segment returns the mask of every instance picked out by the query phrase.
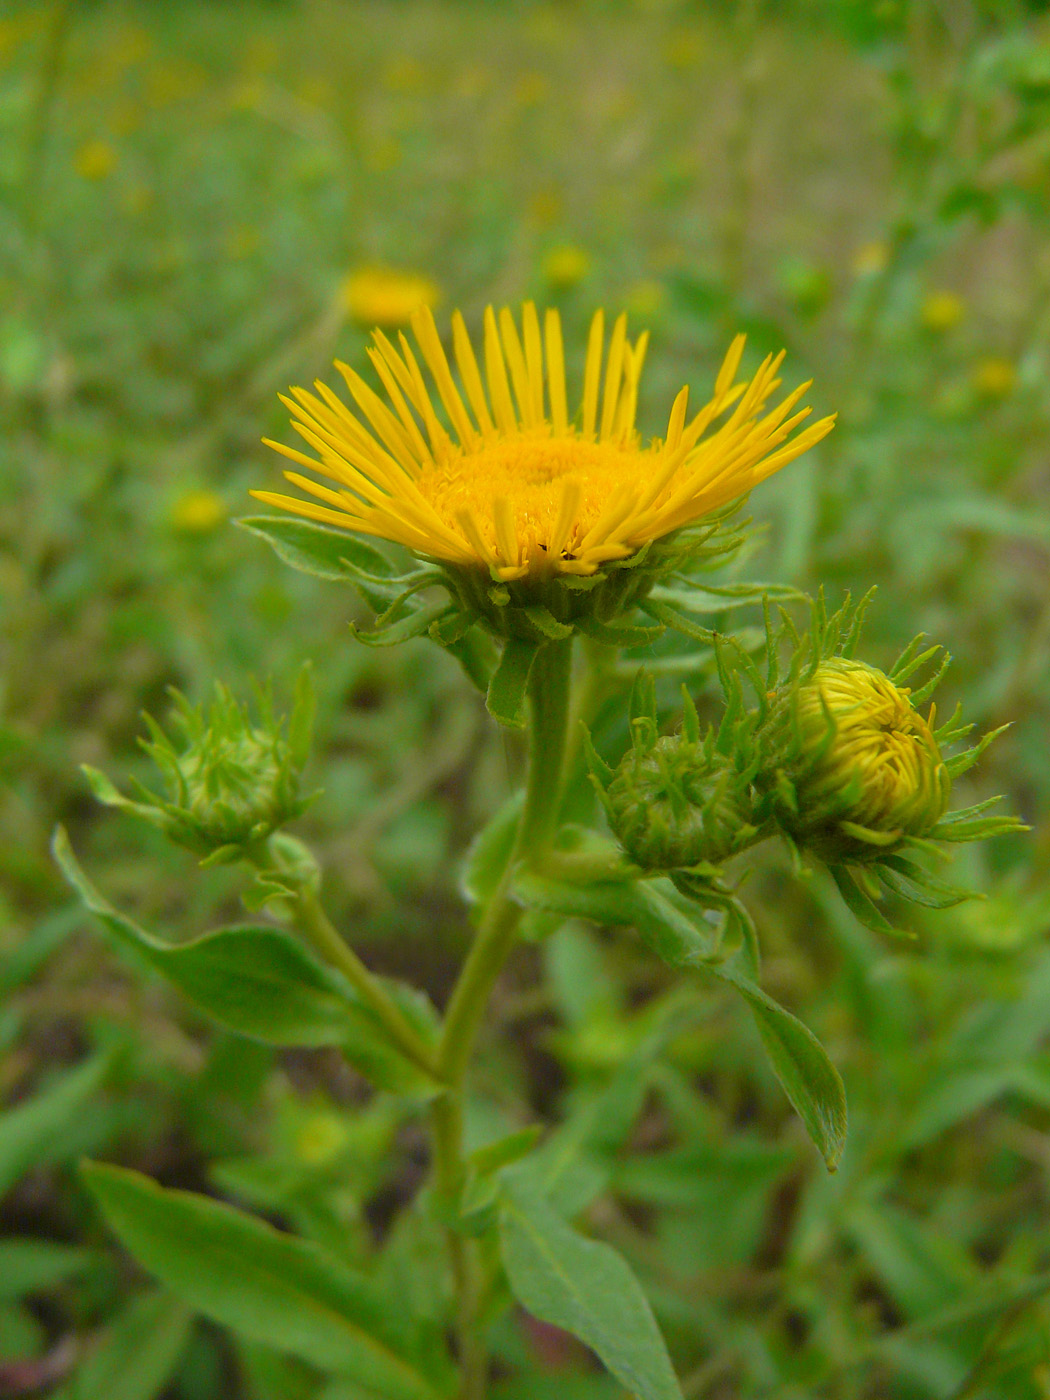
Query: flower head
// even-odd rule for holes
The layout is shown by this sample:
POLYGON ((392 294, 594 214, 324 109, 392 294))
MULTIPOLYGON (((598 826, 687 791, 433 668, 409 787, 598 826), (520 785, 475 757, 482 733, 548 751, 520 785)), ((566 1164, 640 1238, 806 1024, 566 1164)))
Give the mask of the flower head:
POLYGON ((419 308, 410 320, 419 354, 401 334, 398 347, 379 330, 369 356, 386 393, 385 401, 350 366, 337 362, 360 416, 320 382, 314 394, 296 387, 284 401, 294 415, 294 427, 318 456, 270 442, 282 455, 331 479, 336 490, 293 471, 285 476, 314 500, 255 490, 255 497, 314 520, 390 540, 438 563, 504 583, 590 575, 725 507, 826 435, 835 421, 830 416, 796 433, 810 409, 795 410, 807 383, 767 411, 784 354, 766 357, 751 381, 736 382, 745 339, 736 337, 717 376, 712 399, 690 418, 686 388, 674 400, 665 437, 643 446, 634 422, 647 335, 628 341, 625 316, 618 317, 606 348, 603 312, 594 315, 588 341, 581 408, 574 418, 569 412, 560 317, 548 310, 542 326, 534 305, 526 303, 519 326, 508 309, 486 311, 481 367, 461 315, 453 316, 453 349, 458 385, 429 308, 419 308))
POLYGON ((953 329, 961 322, 965 315, 965 304, 959 296, 949 291, 935 291, 927 295, 922 304, 920 312, 923 326, 928 330, 935 333, 942 333, 953 329))
POLYGON ((858 660, 835 655, 823 661, 805 682, 787 687, 773 724, 781 730, 785 769, 790 779, 793 800, 779 814, 781 823, 799 844, 828 857, 864 859, 931 832, 946 810, 951 788, 950 777, 929 721, 912 705, 907 688, 898 687, 882 672, 858 660))
POLYGON ((1000 399, 1008 397, 1013 391, 1016 385, 1017 375, 1016 369, 1012 361, 1002 356, 990 356, 979 360, 972 370, 972 385, 982 397, 989 399, 1000 399))
POLYGON ((173 528, 181 533, 192 534, 209 534, 225 522, 227 514, 226 503, 221 496, 207 489, 196 489, 187 492, 174 503, 170 513, 170 521, 173 528))
POLYGON ((147 715, 152 740, 142 743, 161 772, 168 792, 161 796, 137 782, 138 802, 124 797, 104 774, 84 765, 84 771, 97 797, 108 805, 120 807, 158 826, 169 838, 213 862, 235 859, 249 852, 302 812, 309 800, 300 795, 300 771, 307 755, 314 697, 306 669, 297 682, 294 708, 287 726, 275 717, 268 693, 260 692, 257 718, 219 683, 211 706, 193 706, 174 690, 176 738, 172 739, 147 715))
POLYGON ((583 248, 572 244, 562 244, 551 249, 543 259, 542 269, 543 275, 549 287, 557 291, 564 291, 574 287, 586 278, 590 270, 591 262, 589 255, 583 248))
POLYGON ((117 163, 116 153, 107 142, 100 140, 93 140, 80 147, 76 153, 74 164, 77 174, 87 180, 97 181, 107 178, 113 171, 117 163))

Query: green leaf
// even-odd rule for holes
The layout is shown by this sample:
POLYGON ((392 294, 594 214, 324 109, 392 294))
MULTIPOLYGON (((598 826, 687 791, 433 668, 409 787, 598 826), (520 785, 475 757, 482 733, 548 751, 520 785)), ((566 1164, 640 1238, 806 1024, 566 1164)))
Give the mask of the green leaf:
POLYGON ((625 1260, 607 1243, 583 1238, 556 1214, 528 1177, 508 1171, 503 1178, 499 1215, 501 1251, 511 1288, 521 1304, 537 1318, 567 1330, 592 1349, 615 1378, 641 1400, 682 1400, 682 1394, 648 1301, 625 1260))
POLYGON ((350 630, 355 639, 368 646, 379 647, 393 646, 419 637, 428 632, 432 625, 449 613, 450 606, 447 600, 439 600, 428 604, 416 605, 408 614, 391 623, 366 631, 360 629, 354 623, 350 623, 350 630))
POLYGON ((747 977, 736 971, 731 963, 721 961, 713 927, 700 917, 695 922, 659 888, 666 882, 611 882, 577 885, 524 871, 515 873, 511 895, 529 908, 553 909, 562 914, 587 918, 600 924, 633 926, 652 949, 672 966, 697 967, 731 984, 748 1002, 777 1076, 831 1171, 835 1168, 846 1139, 846 1103, 841 1079, 813 1034, 747 977))
MULTIPOLYGON (((164 944, 120 913, 94 888, 72 854, 64 829, 57 829, 53 842, 54 855, 70 883, 118 944, 159 973, 200 1009, 237 1033, 280 1046, 340 1046, 352 1062, 383 1088, 419 1088, 421 1074, 389 1043, 381 1023, 337 973, 320 965, 288 932, 266 925, 242 925, 221 929, 181 945, 164 944)), ((402 1007, 418 1022, 420 1009, 415 1004, 402 1007)), ((401 1003, 409 997, 399 989, 389 988, 401 1003)))
POLYGON ((496 662, 497 653, 492 637, 475 625, 457 640, 447 642, 435 637, 443 648, 456 658, 470 682, 484 695, 487 691, 496 662))
POLYGON ((137 1172, 90 1163, 83 1172, 105 1218, 137 1260, 194 1309, 249 1338, 297 1356, 326 1371, 338 1373, 374 1389, 387 1400, 434 1400, 439 1392, 400 1351, 401 1327, 397 1306, 375 1284, 311 1242, 285 1234, 258 1219, 201 1195, 164 1189, 137 1172))
POLYGON ((396 570, 381 552, 354 535, 334 530, 303 520, 279 517, 258 516, 239 519, 235 523, 241 528, 266 540, 283 561, 299 571, 327 580, 358 581, 360 570, 380 581, 396 582, 396 570))
POLYGON ((714 928, 698 915, 695 919, 677 907, 668 896, 674 888, 666 881, 606 881, 579 885, 523 870, 515 874, 512 884, 512 896, 525 907, 552 911, 566 916, 586 918, 600 925, 634 927, 653 951, 672 966, 696 966, 718 956, 714 928))
POLYGON ((755 984, 728 965, 709 965, 706 970, 734 987, 748 1003, 775 1073, 811 1138, 823 1156, 829 1170, 835 1171, 845 1145, 847 1129, 847 1107, 842 1080, 820 1043, 808 1028, 755 984))
POLYGON ((60 1243, 29 1238, 10 1238, 0 1241, 0 1302, 5 1302, 47 1290, 73 1276, 87 1271, 99 1261, 99 1255, 87 1249, 60 1243))
POLYGON ((486 700, 489 713, 504 727, 523 728, 525 723, 524 706, 529 674, 540 644, 533 641, 510 636, 505 643, 498 663, 490 679, 486 700))
POLYGON ((109 1057, 103 1055, 61 1075, 30 1099, 0 1115, 0 1197, 4 1194, 30 1169, 43 1162, 52 1160, 102 1083, 109 1066, 109 1057))
POLYGON ((607 623, 586 615, 578 620, 576 625, 581 632, 593 639, 608 645, 629 648, 641 647, 650 645, 661 637, 666 629, 663 624, 652 627, 634 625, 620 622, 607 623))
POLYGON ((135 1298, 109 1327, 102 1341, 79 1366, 73 1379, 54 1396, 54 1400, 154 1400, 164 1389, 186 1345, 192 1322, 192 1314, 185 1304, 158 1290, 135 1298))
POLYGON ((476 836, 469 847, 460 879, 461 892, 470 903, 484 905, 491 899, 506 869, 516 838, 525 793, 518 791, 509 798, 476 836))
POLYGON ((644 611, 664 626, 668 627, 689 639, 708 645, 713 645, 716 634, 712 631, 697 624, 661 600, 650 597, 641 606, 644 611))
POLYGON ((855 877, 847 866, 830 866, 829 870, 843 900, 856 919, 865 927, 872 931, 880 934, 913 936, 891 924, 868 894, 858 883, 855 877))

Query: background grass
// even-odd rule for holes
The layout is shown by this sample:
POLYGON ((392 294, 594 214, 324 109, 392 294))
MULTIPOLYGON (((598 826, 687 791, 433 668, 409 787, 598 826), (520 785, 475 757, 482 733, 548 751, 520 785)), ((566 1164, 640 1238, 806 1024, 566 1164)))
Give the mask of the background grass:
MULTIPOLYGON (((0 1170, 9 1234, 77 1246, 52 1276, 0 1292, 0 1393, 27 1394, 80 1375, 79 1400, 112 1400, 100 1357, 135 1356, 122 1398, 313 1400, 321 1382, 258 1348, 245 1349, 158 1304, 94 1218, 73 1169, 83 1151, 124 1162, 171 1182, 225 1192, 305 1231, 367 1253, 423 1172, 420 1131, 324 1053, 275 1054, 213 1031, 105 948, 56 875, 47 840, 60 819, 108 896, 173 938, 239 915, 235 874, 203 871, 141 826, 96 808, 76 767, 89 761, 121 780, 144 771, 138 711, 164 712, 169 684, 194 697, 268 673, 286 696, 302 658, 313 660, 321 703, 312 779, 325 793, 299 827, 324 859, 329 907, 372 963, 444 995, 467 937, 454 872, 471 833, 505 796, 517 767, 451 660, 421 642, 380 654, 350 642, 353 596, 292 573, 230 522, 278 472, 260 436, 290 437, 275 392, 326 373, 335 354, 361 367, 367 338, 344 302, 347 274, 374 263, 430 276, 475 325, 485 304, 532 297, 561 306, 578 369, 583 328, 597 303, 654 331, 639 417, 650 433, 683 381, 702 392, 734 331, 749 332, 748 362, 787 345, 789 378, 815 377, 811 402, 842 417, 830 440, 760 490, 752 504, 762 531, 744 574, 840 595, 878 585, 865 654, 876 665, 921 628, 955 655, 944 702, 962 698, 981 727, 1014 723, 967 782, 967 797, 1006 792, 1034 829, 957 862, 989 900, 920 921, 918 943, 885 946, 855 926, 817 879, 800 888, 770 857, 749 886, 767 949, 766 983, 819 1032, 847 1081, 853 1133, 838 1177, 823 1174, 733 1007, 712 999, 709 1020, 658 1062, 631 1142, 603 1165, 612 1187, 590 1224, 624 1249, 647 1284, 691 1397, 1044 1397, 1050 1394, 1050 1321, 1043 1309, 1050 1146, 1048 787, 1050 291, 1050 29, 1036 7, 926 4, 449 3, 9 4, 0 18, 0 588, 3 598, 0 831, 3 1086, 14 1111, 46 1095, 63 1067, 102 1054, 105 1075, 32 1158, 0 1170)), ((575 927, 520 957, 496 1002, 476 1106, 479 1136, 605 1087, 668 981, 622 940, 575 927)), ((501 1331, 506 1397, 616 1394, 565 1340, 517 1319, 501 1331)))

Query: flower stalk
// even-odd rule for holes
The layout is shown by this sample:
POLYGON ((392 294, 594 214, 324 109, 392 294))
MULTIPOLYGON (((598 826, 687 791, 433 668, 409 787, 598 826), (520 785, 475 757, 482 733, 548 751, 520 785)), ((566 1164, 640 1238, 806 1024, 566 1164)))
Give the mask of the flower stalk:
MULTIPOLYGON (((490 994, 512 948, 523 911, 510 897, 510 884, 514 867, 521 861, 538 862, 553 843, 559 815, 570 709, 572 638, 545 644, 537 653, 529 675, 528 762, 525 803, 517 835, 505 872, 484 914, 447 1008, 438 1054, 439 1072, 447 1088, 432 1106, 435 1187, 445 1209, 454 1213, 464 1180, 463 1099, 465 1078, 490 994)), ((458 1340, 462 1373, 460 1400, 480 1400, 485 1391, 487 1356, 480 1338, 477 1313, 480 1300, 480 1265, 474 1245, 451 1225, 447 1235, 458 1299, 458 1340)))

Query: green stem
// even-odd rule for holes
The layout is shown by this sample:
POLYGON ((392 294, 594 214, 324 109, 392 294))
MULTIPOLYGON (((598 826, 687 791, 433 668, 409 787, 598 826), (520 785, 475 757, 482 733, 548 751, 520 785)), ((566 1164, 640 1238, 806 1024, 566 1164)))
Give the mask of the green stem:
POLYGON ((536 860, 552 843, 557 826, 568 723, 571 662, 571 639, 546 645, 537 653, 529 679, 529 758, 523 814, 507 869, 481 922, 478 933, 456 985, 446 1013, 439 1056, 447 1082, 454 1089, 461 1084, 490 992, 513 942, 522 911, 509 897, 510 874, 519 859, 536 860))
POLYGON ((372 1010, 402 1053, 433 1079, 440 1079, 439 1063, 435 1055, 387 992, 343 938, 328 918, 315 893, 310 888, 302 888, 295 898, 300 926, 309 940, 328 962, 342 973, 372 1010))
MULTIPOLYGON (((514 943, 522 912, 510 895, 512 872, 519 860, 537 861, 553 843, 559 816, 568 727, 572 655, 572 639, 545 644, 536 655, 529 678, 529 759, 523 815, 506 871, 485 912, 447 1008, 438 1055, 441 1075, 448 1089, 432 1106, 435 1186, 445 1209, 454 1212, 465 1174, 463 1135, 463 1084, 493 986, 514 943)), ((448 1240, 458 1301, 457 1336, 462 1377, 459 1400, 483 1400, 486 1391, 487 1355, 479 1333, 480 1267, 476 1246, 450 1226, 448 1240)))

